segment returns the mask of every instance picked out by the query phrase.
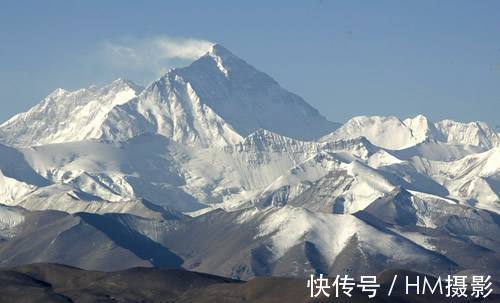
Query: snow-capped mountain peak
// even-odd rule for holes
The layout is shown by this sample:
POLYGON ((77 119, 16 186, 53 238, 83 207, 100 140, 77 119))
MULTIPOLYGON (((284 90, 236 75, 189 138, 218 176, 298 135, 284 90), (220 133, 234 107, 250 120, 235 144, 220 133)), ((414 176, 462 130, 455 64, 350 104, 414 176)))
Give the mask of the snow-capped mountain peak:
POLYGON ((500 136, 490 128, 484 122, 477 122, 463 123, 450 120, 445 120, 435 123, 431 121, 426 117, 422 115, 418 115, 415 117, 402 120, 393 116, 360 116, 352 118, 332 133, 323 137, 321 141, 329 142, 344 139, 352 139, 363 136, 367 138, 370 142, 380 147, 392 150, 399 150, 409 148, 421 143, 429 141, 440 142, 448 144, 477 146, 488 149, 500 145, 500 136))
POLYGON ((206 56, 210 57, 216 62, 217 66, 222 73, 227 77, 229 77, 230 70, 230 66, 235 64, 242 63, 240 59, 235 56, 230 52, 219 44, 215 44, 207 53, 206 56))
POLYGON ((185 144, 206 146, 234 144, 251 133, 261 128, 296 139, 313 139, 332 131, 336 125, 322 117, 317 111, 298 96, 281 88, 277 82, 264 73, 259 71, 217 43, 205 54, 188 66, 171 70, 144 90, 126 79, 118 79, 103 88, 92 87, 71 92, 58 89, 26 113, 18 115, 0 126, 1 142, 9 144, 25 146, 90 139, 105 139, 115 141, 123 141, 145 133, 158 133, 171 139, 185 144))
POLYGON ((298 96, 285 90, 273 79, 268 75, 258 70, 223 47, 216 43, 210 51, 187 67, 175 70, 175 73, 191 84, 192 88, 196 91, 202 102, 211 108, 235 129, 241 136, 246 136, 261 128, 296 139, 315 139, 335 129, 336 124, 328 121, 315 109, 298 96))
POLYGON ((435 140, 444 142, 445 140, 444 136, 440 133, 436 127, 433 122, 423 115, 419 114, 413 118, 406 118, 403 122, 411 131, 413 136, 418 143, 423 142, 429 140, 435 140))
POLYGON ((363 136, 367 138, 372 143, 381 147, 395 150, 405 148, 419 143, 419 138, 414 137, 411 129, 402 121, 399 118, 391 116, 386 117, 382 116, 359 116, 351 119, 334 132, 322 138, 322 141, 335 141, 341 139, 354 139, 363 136))
MULTIPOLYGON (((187 107, 200 107, 195 112, 199 114, 205 111, 209 111, 216 115, 218 122, 213 125, 224 124, 226 128, 244 137, 259 129, 266 129, 289 137, 301 139, 310 139, 318 137, 334 129, 335 124, 328 121, 313 108, 299 97, 281 88, 278 83, 265 73, 259 71, 220 45, 215 44, 209 51, 187 67, 174 69, 170 71, 144 91, 144 95, 139 98, 138 103, 143 103, 142 99, 153 92, 158 96, 156 102, 166 104, 179 103, 175 110, 186 111, 187 107), (184 98, 177 93, 181 90, 189 92, 184 98)), ((190 141, 198 145, 201 140, 204 145, 212 143, 219 145, 232 144, 237 142, 234 134, 225 134, 215 130, 211 133, 218 133, 216 137, 225 139, 213 141, 209 139, 196 138, 190 141)), ((182 114, 182 116, 195 118, 199 122, 207 119, 195 114, 182 114)), ((158 128, 158 124, 148 129, 153 132, 158 128)), ((182 124, 174 127, 179 130, 183 129, 182 124)), ((159 132, 171 138, 169 132, 159 132)), ((186 123, 196 125, 193 121, 186 120, 186 123)), ((171 110, 169 116, 176 112, 171 110)), ((181 139, 185 144, 190 142, 181 139)), ((170 126, 163 129, 173 128, 170 126)))
POLYGON ((94 86, 74 91, 68 91, 60 88, 51 93, 40 103, 26 112, 16 115, 4 123, 0 125, 3 135, 0 139, 3 143, 20 146, 26 146, 75 141, 100 137, 100 125, 108 113, 114 106, 122 104, 135 97, 141 91, 140 87, 127 80, 119 79, 101 88, 94 86))
POLYGON ((446 139, 447 142, 454 144, 462 144, 478 146, 489 148, 496 146, 500 146, 500 135, 483 122, 475 122, 463 123, 450 120, 444 120, 436 123, 436 126, 446 139))
POLYGON ((130 80, 125 78, 118 78, 110 83, 110 84, 103 87, 103 90, 111 90, 116 89, 114 90, 125 89, 132 89, 138 94, 145 88, 141 86, 136 84, 130 80))
POLYGON ((121 77, 103 88, 94 86, 74 91, 57 89, 29 111, 15 116, 0 127, 0 140, 16 147, 0 146, 0 202, 16 208, 0 206, 0 258, 8 266, 19 259, 9 257, 8 246, 18 249, 21 240, 26 251, 38 251, 41 246, 30 240, 42 234, 51 252, 44 255, 28 254, 28 260, 68 261, 59 258, 73 240, 81 237, 88 243, 104 243, 108 248, 103 250, 92 247, 80 255, 101 258, 100 251, 109 252, 110 242, 100 240, 104 234, 122 241, 132 239, 129 249, 144 251, 143 241, 179 254, 187 268, 203 271, 214 271, 239 278, 265 274, 308 276, 313 272, 334 273, 355 267, 354 272, 366 274, 384 268, 411 268, 424 263, 426 270, 466 269, 477 265, 478 255, 483 267, 498 268, 500 213, 500 157, 499 136, 484 123, 476 122, 466 124, 447 120, 435 123, 422 115, 402 120, 397 117, 369 116, 354 117, 338 129, 299 97, 285 90, 274 80, 219 45, 214 45, 209 51, 187 67, 173 69, 144 89, 121 77), (68 217, 53 239, 45 235, 48 228, 38 229, 39 216, 66 217, 62 212, 77 214, 68 217), (177 212, 185 212, 194 218, 186 218, 177 212), (88 233, 102 228, 103 233, 88 233))
POLYGON ((55 98, 59 97, 68 93, 68 91, 62 88, 58 88, 56 89, 51 93, 46 97, 48 98, 55 98))

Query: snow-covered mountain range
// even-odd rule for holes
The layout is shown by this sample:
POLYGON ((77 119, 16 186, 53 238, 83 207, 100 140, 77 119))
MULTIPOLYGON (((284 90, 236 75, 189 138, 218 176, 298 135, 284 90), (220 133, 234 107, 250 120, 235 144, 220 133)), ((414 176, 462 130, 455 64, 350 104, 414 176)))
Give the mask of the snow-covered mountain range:
POLYGON ((300 97, 281 88, 278 83, 219 45, 214 45, 211 50, 187 67, 174 69, 144 88, 121 78, 102 88, 92 87, 75 91, 56 90, 27 112, 16 115, 0 126, 0 237, 0 262, 2 266, 40 261, 60 262, 94 269, 113 269, 140 265, 180 267, 240 278, 264 275, 306 276, 310 273, 336 273, 347 270, 359 274, 375 273, 386 268, 418 268, 433 274, 467 269, 500 272, 500 134, 482 122, 463 123, 447 120, 434 122, 421 115, 403 120, 396 117, 365 116, 355 117, 341 125, 327 120, 300 97), (67 250, 76 243, 86 249, 67 250))

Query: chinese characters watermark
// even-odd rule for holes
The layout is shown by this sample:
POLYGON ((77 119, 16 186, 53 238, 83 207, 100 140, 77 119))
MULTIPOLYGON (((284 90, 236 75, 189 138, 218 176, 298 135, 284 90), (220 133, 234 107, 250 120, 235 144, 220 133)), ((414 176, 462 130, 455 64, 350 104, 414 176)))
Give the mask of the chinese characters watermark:
MULTIPOLYGON (((396 283, 401 280, 404 284, 404 294, 408 295, 412 294, 419 295, 431 294, 432 295, 441 295, 447 298, 487 298, 493 291, 492 287, 491 276, 482 276, 474 275, 469 280, 467 276, 453 275, 448 275, 444 280, 440 277, 436 278, 432 278, 425 276, 418 276, 411 277, 407 276, 401 277, 394 275, 392 282, 387 292, 382 295, 390 296, 393 294, 396 283)), ((358 282, 348 275, 338 275, 334 278, 330 278, 321 274, 317 277, 311 275, 307 282, 307 286, 310 291, 310 298, 316 298, 321 296, 328 297, 333 296, 337 299, 341 294, 351 298, 354 290, 357 289, 369 298, 375 298, 381 287, 377 282, 377 276, 361 276, 358 282)))

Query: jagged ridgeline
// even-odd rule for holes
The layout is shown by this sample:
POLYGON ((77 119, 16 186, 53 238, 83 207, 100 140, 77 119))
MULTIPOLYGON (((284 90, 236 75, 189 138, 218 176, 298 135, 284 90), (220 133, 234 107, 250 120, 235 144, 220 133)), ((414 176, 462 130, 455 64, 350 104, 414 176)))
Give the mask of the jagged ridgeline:
POLYGON ((94 87, 73 91, 56 90, 27 112, 18 114, 0 126, 0 265, 7 266, 38 262, 54 262, 78 266, 87 269, 112 270, 140 266, 182 268, 242 279, 267 275, 305 277, 313 273, 375 274, 389 268, 415 269, 435 275, 463 271, 494 275, 500 272, 500 134, 482 122, 463 123, 447 120, 434 122, 421 115, 413 118, 366 116, 355 117, 343 124, 330 122, 300 97, 280 87, 278 83, 219 45, 215 46, 188 67, 174 69, 144 88, 121 78, 102 88, 94 87))

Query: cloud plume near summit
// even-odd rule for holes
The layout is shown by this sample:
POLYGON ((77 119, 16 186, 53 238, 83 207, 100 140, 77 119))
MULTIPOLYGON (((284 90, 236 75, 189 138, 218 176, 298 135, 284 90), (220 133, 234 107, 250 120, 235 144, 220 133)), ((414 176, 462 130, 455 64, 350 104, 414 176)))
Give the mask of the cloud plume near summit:
POLYGON ((117 68, 136 69, 148 69, 153 70, 158 74, 164 73, 169 68, 173 66, 175 61, 183 60, 190 61, 199 57, 209 50, 214 43, 203 39, 174 37, 163 35, 141 38, 128 38, 117 41, 106 41, 101 44, 99 51, 101 57, 107 64, 117 68))

